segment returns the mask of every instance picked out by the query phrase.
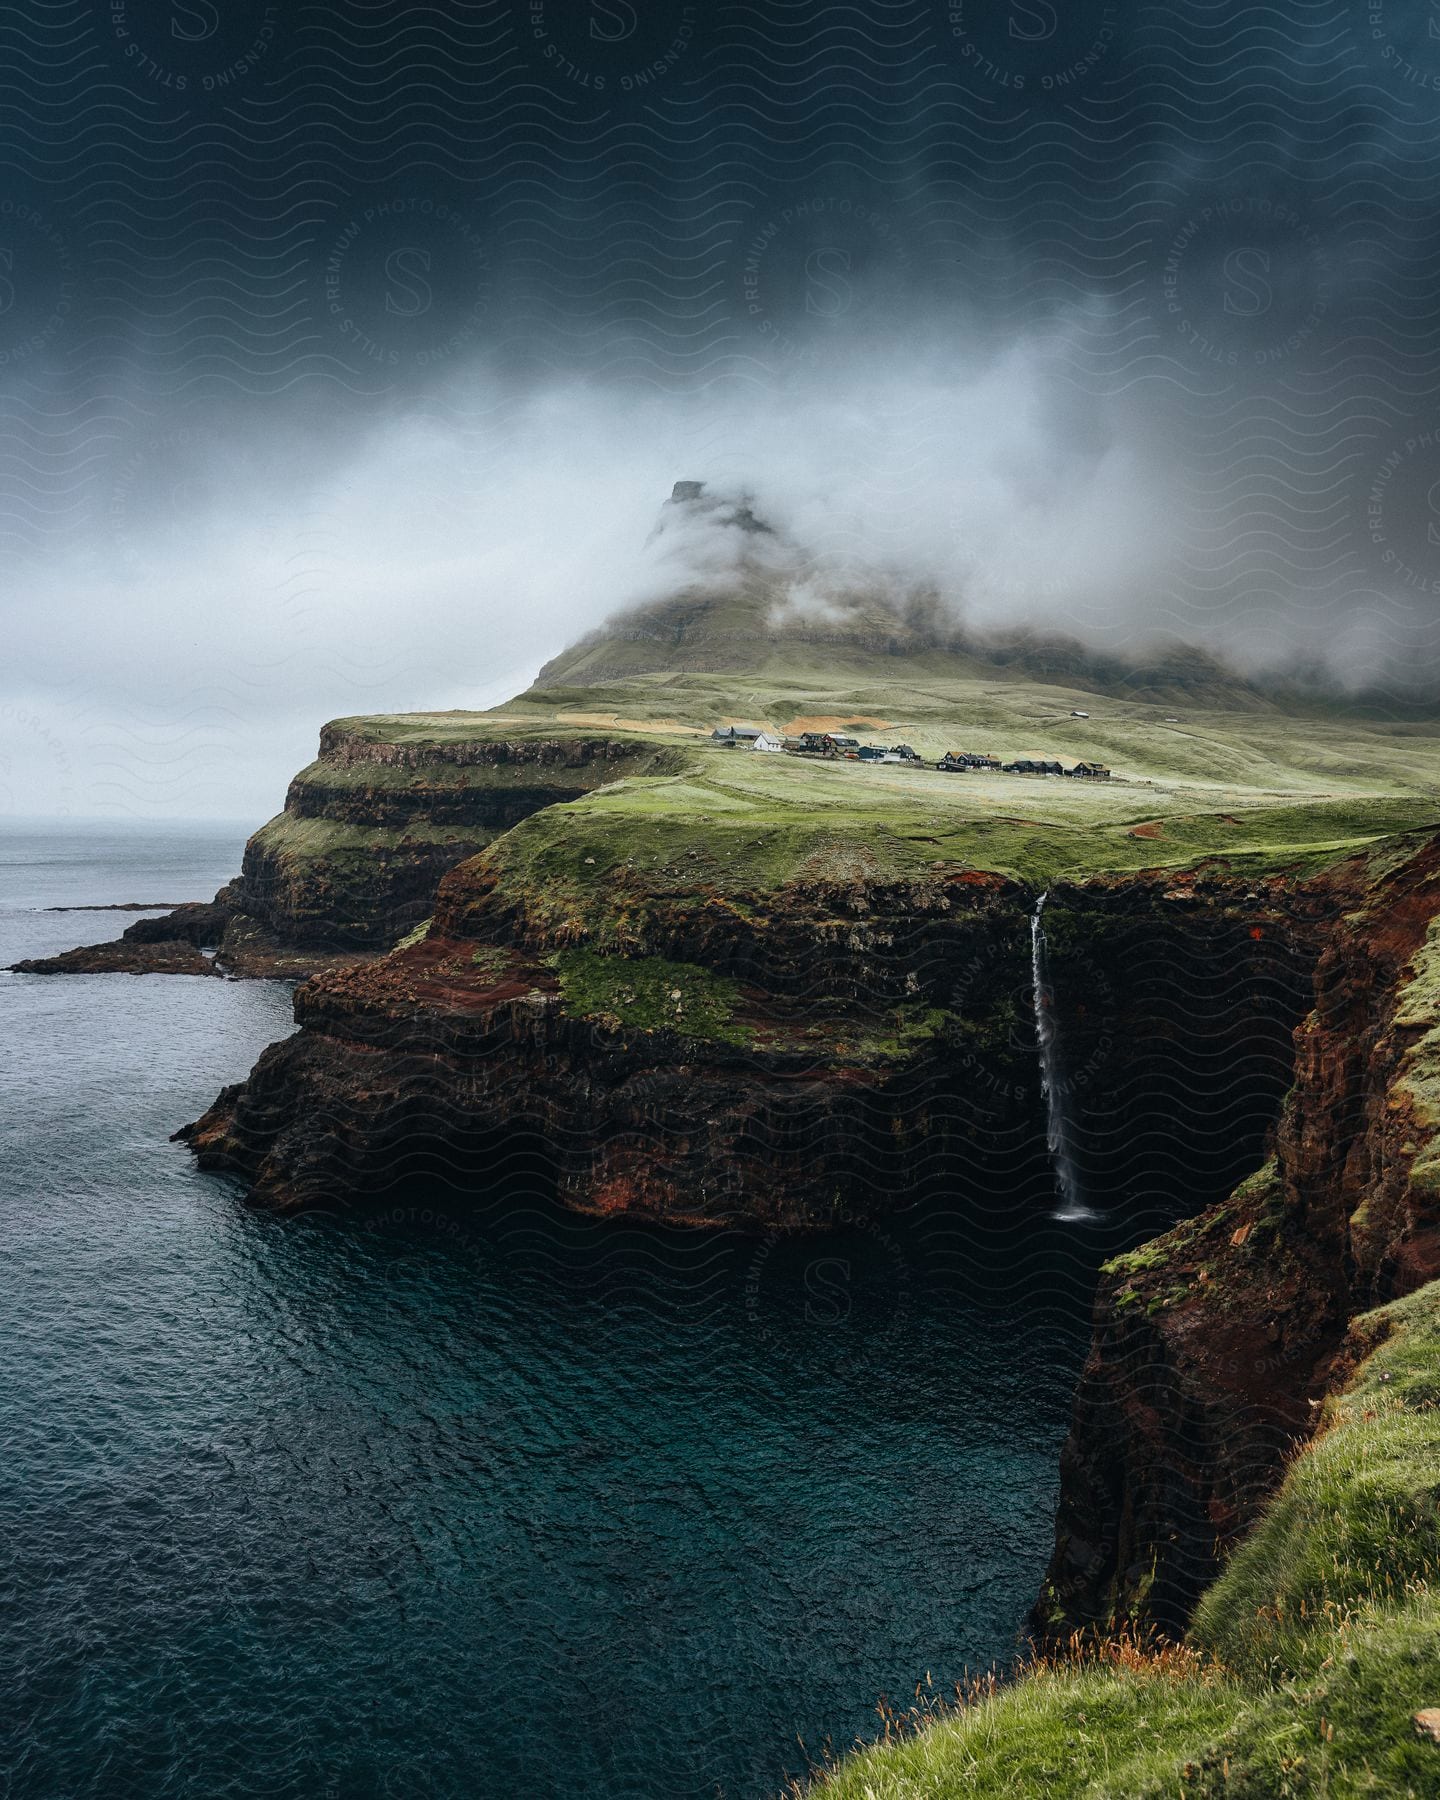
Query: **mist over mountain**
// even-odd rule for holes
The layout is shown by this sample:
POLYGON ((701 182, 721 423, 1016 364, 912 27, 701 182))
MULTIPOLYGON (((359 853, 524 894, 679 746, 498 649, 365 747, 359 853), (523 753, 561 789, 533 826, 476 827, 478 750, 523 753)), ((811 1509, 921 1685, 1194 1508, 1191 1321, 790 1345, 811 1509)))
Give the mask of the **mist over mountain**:
MULTIPOLYGON (((663 597, 621 608, 540 670, 535 687, 544 691, 665 672, 750 672, 816 663, 880 675, 894 659, 912 660, 938 673, 1025 677, 1133 699, 1251 710, 1320 703, 1385 711, 1401 704, 1399 695, 1374 692, 1320 660, 1249 674, 1219 653, 1159 633, 1136 631, 1123 652, 1108 653, 1044 622, 1006 624, 995 616, 969 614, 960 595, 948 595, 927 575, 906 582, 899 568, 870 572, 809 546, 765 517, 753 492, 718 490, 696 478, 682 478, 664 504, 644 548, 650 565, 670 585, 663 597)), ((1434 698, 1419 690, 1407 699, 1421 714, 1434 710, 1434 698)))

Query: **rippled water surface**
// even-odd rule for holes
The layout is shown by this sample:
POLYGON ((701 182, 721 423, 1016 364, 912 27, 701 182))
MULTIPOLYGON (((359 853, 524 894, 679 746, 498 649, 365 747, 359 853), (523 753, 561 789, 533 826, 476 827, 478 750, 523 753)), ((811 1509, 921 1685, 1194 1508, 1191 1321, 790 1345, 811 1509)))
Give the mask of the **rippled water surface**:
MULTIPOLYGON (((905 1701, 928 1670, 940 1684, 1009 1653, 1048 1554, 1056 1468, 1094 1261, 1063 1236, 1012 1236, 933 1214, 795 1247, 726 1235, 665 1234, 559 1216, 530 1197, 411 1193, 361 1212, 281 1221, 247 1212, 228 1182, 199 1175, 169 1136, 291 1026, 288 986, 172 977, 1 977, 0 1096, 4 1601, 1 1620, 9 1795, 30 1800, 251 1796, 764 1796, 820 1750, 870 1730, 879 1694, 905 1701)), ((84 901, 205 898, 239 865, 240 833, 213 829, 24 827, 0 826, 0 963, 112 935, 127 918, 39 911, 84 901)))

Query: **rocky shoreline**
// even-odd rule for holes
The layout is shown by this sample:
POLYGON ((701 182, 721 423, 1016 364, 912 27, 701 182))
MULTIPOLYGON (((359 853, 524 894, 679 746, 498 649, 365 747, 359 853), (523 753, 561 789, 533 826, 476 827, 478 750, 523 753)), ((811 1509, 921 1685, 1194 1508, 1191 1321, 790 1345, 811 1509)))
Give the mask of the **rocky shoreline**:
MULTIPOLYGON (((212 902, 182 902, 160 918, 140 920, 125 929, 118 939, 81 947, 49 957, 25 959, 10 966, 13 973, 44 975, 92 974, 171 975, 244 979, 304 979, 315 973, 366 957, 364 951, 330 951, 286 942, 247 912, 237 883, 221 888, 212 902)), ((72 911, 115 911, 150 910, 128 905, 114 907, 54 909, 72 911)))

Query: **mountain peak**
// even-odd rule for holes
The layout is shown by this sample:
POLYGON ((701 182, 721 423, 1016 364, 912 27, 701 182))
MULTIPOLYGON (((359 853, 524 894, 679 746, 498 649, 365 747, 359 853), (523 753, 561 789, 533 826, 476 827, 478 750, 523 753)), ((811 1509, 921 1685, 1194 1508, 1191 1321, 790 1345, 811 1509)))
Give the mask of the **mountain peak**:
POLYGON ((786 530, 757 515, 751 493, 697 479, 676 480, 645 546, 653 597, 622 609, 544 666, 535 685, 592 685, 640 675, 755 672, 783 667, 827 668, 851 678, 868 673, 894 675, 898 659, 912 659, 915 675, 1035 680, 1067 688, 1175 703, 1203 696, 1212 704, 1244 709, 1268 703, 1252 684, 1197 647, 1172 643, 1151 644, 1131 658, 1097 651, 1058 634, 1023 626, 981 633, 968 628, 934 588, 918 584, 906 589, 881 576, 820 566, 786 530))

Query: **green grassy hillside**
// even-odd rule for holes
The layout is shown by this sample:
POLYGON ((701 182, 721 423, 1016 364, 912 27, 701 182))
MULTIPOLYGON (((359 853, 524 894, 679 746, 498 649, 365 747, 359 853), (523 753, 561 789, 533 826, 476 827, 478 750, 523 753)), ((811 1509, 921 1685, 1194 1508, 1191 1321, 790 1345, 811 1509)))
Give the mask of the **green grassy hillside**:
POLYGON ((667 776, 626 779, 523 822, 496 849, 508 866, 578 890, 602 890, 616 868, 701 875, 722 887, 765 888, 858 866, 876 879, 909 878, 941 862, 992 870, 1032 882, 1154 867, 1184 868, 1210 856, 1258 873, 1313 868, 1384 836, 1440 820, 1440 727, 1326 720, 1280 712, 1166 712, 1148 703, 1096 697, 1035 681, 936 673, 939 656, 908 663, 905 680, 846 681, 836 666, 771 674, 643 676, 589 688, 535 689, 488 715, 423 715, 349 722, 379 740, 394 742, 589 732, 668 747, 667 776), (823 761, 712 746, 709 731, 722 722, 750 722, 798 731, 816 722, 853 728, 862 741, 910 743, 929 761, 951 748, 1107 762, 1115 771, 1110 783, 823 761))
POLYGON ((1440 1794, 1440 1744, 1416 1727, 1415 1715, 1440 1705, 1440 1283, 1435 1282, 1405 1300, 1355 1321, 1351 1339, 1364 1359, 1345 1393, 1328 1405, 1322 1430, 1294 1463, 1262 1522, 1203 1600, 1186 1646, 1155 1656, 1123 1644, 1041 1666, 1008 1686, 853 1757, 820 1782, 814 1800, 1271 1800, 1281 1797, 1420 1797, 1440 1794))
MULTIPOLYGON (((596 888, 622 865, 660 872, 697 859, 720 885, 771 887, 834 871, 905 879, 935 863, 957 863, 1035 881, 1154 866, 1182 868, 1210 856, 1259 871, 1309 868, 1387 834, 1431 822, 1440 788, 1440 716, 1401 724, 1250 681, 1195 645, 1153 644, 1129 660, 1025 629, 977 637, 937 593, 822 566, 743 492, 685 479, 661 507, 644 555, 644 580, 665 596, 621 611, 548 663, 531 689, 487 714, 442 713, 339 721, 327 730, 320 760, 296 780, 292 811, 365 826, 378 853, 424 843, 443 861, 443 825, 496 835, 538 808, 502 854, 556 880, 596 888), (1112 784, 842 764, 825 766, 711 745, 716 724, 762 724, 787 735, 834 729, 880 744, 908 742, 931 764, 950 749, 1112 766, 1112 784), (560 792, 555 766, 592 761, 575 799, 560 792)), ((256 841, 287 869, 329 855, 322 832, 278 819, 256 841)))
POLYGON ((244 877, 253 908, 285 937, 384 948, 432 910, 445 871, 483 851, 565 929, 617 948, 627 940, 616 909, 633 914, 637 891, 750 897, 800 881, 910 882, 942 867, 995 873, 1032 886, 1149 869, 1188 870, 1215 858, 1242 875, 1304 875, 1395 834, 1440 823, 1440 723, 1326 715, 1243 692, 1175 653, 1205 705, 1090 692, 948 650, 911 648, 905 655, 767 634, 729 640, 736 665, 538 684, 496 710, 344 718, 326 727, 319 759, 295 778, 286 809, 250 839, 244 877), (710 740, 716 724, 766 724, 791 737, 805 730, 843 730, 867 743, 910 743, 931 766, 949 749, 1111 766, 1110 782, 824 760, 725 748, 710 740))

